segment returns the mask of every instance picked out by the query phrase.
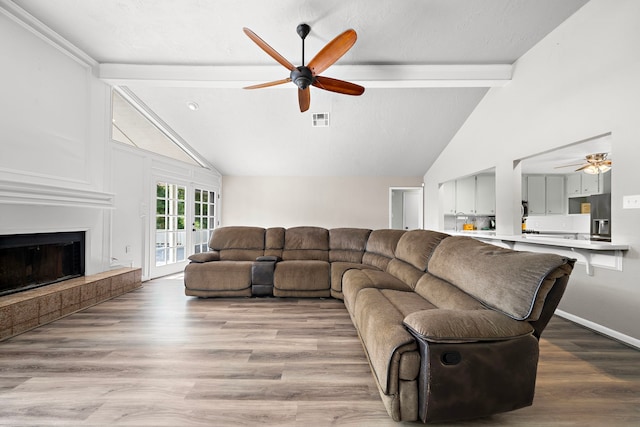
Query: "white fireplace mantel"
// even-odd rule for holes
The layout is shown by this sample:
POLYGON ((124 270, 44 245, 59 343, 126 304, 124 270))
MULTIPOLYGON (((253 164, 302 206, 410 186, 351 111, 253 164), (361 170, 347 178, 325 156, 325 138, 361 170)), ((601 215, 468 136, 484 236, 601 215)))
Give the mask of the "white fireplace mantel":
POLYGON ((0 180, 0 204, 22 204, 37 205, 60 206, 69 206, 86 208, 115 209, 115 195, 110 193, 79 189, 74 189, 30 183, 22 183, 14 181, 0 180))

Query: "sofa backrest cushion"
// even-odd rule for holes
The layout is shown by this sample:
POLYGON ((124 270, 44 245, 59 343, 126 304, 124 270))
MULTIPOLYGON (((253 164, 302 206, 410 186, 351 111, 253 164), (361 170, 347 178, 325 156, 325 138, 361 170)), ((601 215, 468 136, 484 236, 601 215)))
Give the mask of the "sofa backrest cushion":
POLYGON ((220 260, 228 260, 251 261, 264 254, 264 249, 265 229, 260 227, 238 226, 228 226, 214 229, 209 242, 209 247, 213 250, 219 251, 220 255, 220 260))
POLYGON ((288 228, 285 232, 284 248, 282 255, 282 260, 318 260, 329 261, 329 233, 327 229, 318 227, 310 227, 298 227, 288 228))
POLYGON ((282 251, 284 247, 285 229, 281 227, 274 227, 270 228, 267 228, 265 232, 265 256, 271 256, 282 257, 282 251))
POLYGON ((371 229, 349 228, 335 228, 329 230, 329 257, 330 261, 361 263, 369 236, 371 232, 371 229))
POLYGON ((418 281, 425 273, 411 265, 397 258, 394 258, 388 263, 385 271, 390 274, 399 279, 409 286, 412 289, 414 289, 418 281))
POLYGON ((486 306, 517 320, 537 320, 542 310, 546 296, 559 276, 570 273, 572 262, 567 258, 553 254, 525 252, 502 248, 464 236, 453 236, 443 240, 435 249, 428 265, 428 272, 451 283, 480 301, 486 306))
POLYGON ((394 257, 397 244, 399 240, 405 232, 405 230, 385 229, 381 229, 372 231, 367 241, 365 254, 363 256, 362 262, 365 264, 372 265, 382 270, 386 270, 388 264, 394 257))
POLYGON ((419 270, 426 271, 428 263, 434 249, 441 241, 450 235, 434 231, 426 230, 412 230, 404 233, 398 242, 395 252, 395 257, 413 266, 419 270))

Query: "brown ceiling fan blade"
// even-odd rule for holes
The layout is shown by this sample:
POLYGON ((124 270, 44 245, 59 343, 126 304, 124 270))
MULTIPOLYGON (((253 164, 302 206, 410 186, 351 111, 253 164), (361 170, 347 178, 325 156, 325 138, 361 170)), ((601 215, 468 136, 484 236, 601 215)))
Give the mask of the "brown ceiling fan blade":
POLYGON ((332 78, 320 76, 316 76, 313 86, 329 91, 350 95, 358 96, 365 92, 365 88, 359 85, 349 82, 332 78))
POLYGON ((258 36, 251 30, 245 27, 243 30, 246 35, 253 41, 263 50, 274 59, 290 71, 294 70, 296 67, 258 36))
POLYGON ((315 76, 321 73, 334 63, 348 51, 354 44, 357 38, 357 34, 353 29, 349 29, 336 37, 331 41, 309 62, 308 66, 312 71, 315 76))
POLYGON ((291 82, 291 78, 287 78, 285 79, 269 82, 243 87, 243 89, 254 89, 263 88, 267 87, 274 86, 286 83, 291 82))
POLYGON ((304 89, 298 89, 298 97, 300 109, 301 112, 304 112, 308 110, 310 105, 310 91, 309 87, 308 87, 303 90, 304 89))
POLYGON ((590 164, 587 164, 575 170, 575 172, 581 171, 587 168, 592 167, 594 166, 590 164))

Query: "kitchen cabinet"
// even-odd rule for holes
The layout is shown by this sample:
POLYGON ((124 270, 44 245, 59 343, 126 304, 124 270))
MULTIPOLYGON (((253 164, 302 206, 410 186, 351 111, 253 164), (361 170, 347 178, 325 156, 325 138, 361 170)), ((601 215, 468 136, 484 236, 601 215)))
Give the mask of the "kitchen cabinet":
POLYGON ((446 215, 454 215, 458 213, 469 215, 495 216, 495 205, 496 201, 495 184, 495 175, 486 173, 488 174, 476 175, 450 181, 443 183, 441 187, 441 197, 443 212, 446 215))
POLYGON ((529 175, 527 179, 528 213, 528 215, 546 215, 546 184, 544 175, 529 175))
POLYGON ((456 212, 456 181, 452 180, 442 184, 443 200, 443 212, 446 214, 450 214, 454 215, 456 212))
POLYGON ((475 197, 476 201, 475 208, 477 215, 495 215, 496 192, 495 191, 495 175, 478 175, 476 178, 476 188, 475 197))
POLYGON ((593 194, 600 194, 602 191, 601 175, 598 174, 594 175, 579 172, 567 175, 566 180, 567 197, 578 197, 587 196, 593 194))
POLYGON ((456 211, 465 213, 466 214, 475 214, 476 210, 475 208, 476 198, 475 190, 476 184, 476 176, 471 176, 469 177, 463 178, 456 180, 456 211))
POLYGON ((549 175, 545 177, 545 193, 546 215, 565 214, 565 192, 564 183, 565 179, 563 175, 549 175))
POLYGON ((600 194, 600 174, 593 175, 587 174, 582 173, 581 177, 582 185, 582 195, 600 194))
POLYGON ((567 195, 569 197, 577 197, 582 195, 582 181, 580 173, 576 173, 567 175, 566 185, 567 195))

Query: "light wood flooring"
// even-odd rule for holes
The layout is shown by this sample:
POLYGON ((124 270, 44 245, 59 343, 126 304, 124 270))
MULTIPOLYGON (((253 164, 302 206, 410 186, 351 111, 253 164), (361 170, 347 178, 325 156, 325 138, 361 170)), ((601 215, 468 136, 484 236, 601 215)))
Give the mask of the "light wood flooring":
MULTIPOLYGON (((388 416, 381 401, 357 335, 342 302, 330 299, 198 299, 184 296, 182 280, 179 276, 146 282, 144 287, 0 343, 0 425, 21 426, 306 426, 380 426, 421 425, 417 423, 394 423, 388 416)), ((532 407, 465 423, 451 423, 446 426, 640 426, 640 352, 556 317, 543 335, 536 396, 532 407)))

